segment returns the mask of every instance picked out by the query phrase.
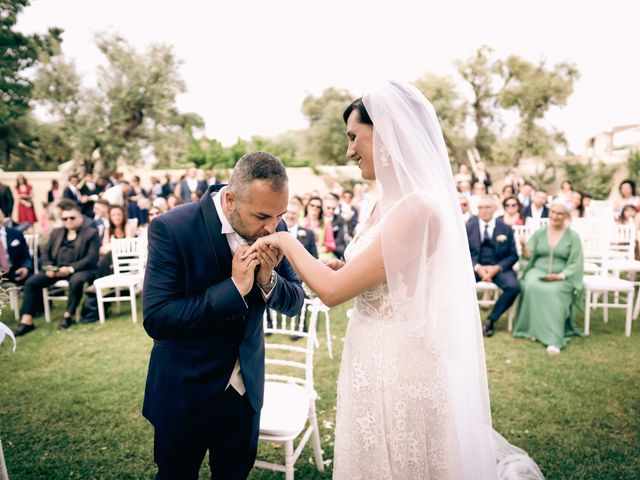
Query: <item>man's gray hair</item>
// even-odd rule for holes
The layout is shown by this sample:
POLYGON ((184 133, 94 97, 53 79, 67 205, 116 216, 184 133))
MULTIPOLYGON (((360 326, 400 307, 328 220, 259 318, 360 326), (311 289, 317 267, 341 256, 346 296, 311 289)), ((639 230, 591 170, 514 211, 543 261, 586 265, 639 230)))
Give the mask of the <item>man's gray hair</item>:
POLYGON ((236 163, 229 180, 228 187, 233 192, 242 200, 246 199, 248 195, 248 190, 251 183, 257 180, 265 180, 269 181, 273 190, 280 192, 286 188, 288 181, 286 170, 283 164, 278 158, 271 154, 266 152, 259 151, 246 154, 236 163))

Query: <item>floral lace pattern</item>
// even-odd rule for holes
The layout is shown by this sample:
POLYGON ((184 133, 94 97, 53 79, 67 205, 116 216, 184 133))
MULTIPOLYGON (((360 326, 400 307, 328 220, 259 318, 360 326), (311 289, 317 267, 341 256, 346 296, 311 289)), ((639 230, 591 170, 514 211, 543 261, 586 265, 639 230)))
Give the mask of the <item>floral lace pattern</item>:
MULTIPOLYGON (((450 412, 445 372, 438 353, 424 336, 410 333, 407 320, 427 310, 399 291, 390 296, 388 285, 383 283, 357 297, 353 313, 347 329, 338 384, 334 479, 344 480, 367 479, 457 479, 462 477, 454 422, 450 412)), ((371 244, 380 228, 378 223, 354 239, 349 245, 344 255, 350 261, 371 244)))

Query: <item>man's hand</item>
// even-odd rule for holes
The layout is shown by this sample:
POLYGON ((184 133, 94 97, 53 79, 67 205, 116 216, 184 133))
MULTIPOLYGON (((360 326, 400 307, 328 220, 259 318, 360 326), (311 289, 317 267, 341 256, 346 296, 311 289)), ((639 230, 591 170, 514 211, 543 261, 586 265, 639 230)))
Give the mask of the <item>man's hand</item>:
POLYGON ((253 286, 255 278, 255 272, 256 268, 260 263, 257 257, 257 252, 250 253, 244 258, 242 258, 243 254, 251 247, 245 246, 239 246, 235 252, 232 261, 232 278, 241 295, 244 297, 250 292, 253 286))
POLYGON ((336 271, 343 267, 345 263, 336 258, 326 259, 324 258, 319 260, 328 267, 333 270, 336 271))
POLYGON ((495 276, 496 275, 501 271, 501 268, 497 265, 491 265, 489 266, 485 266, 478 268, 483 270, 484 275, 479 274, 484 282, 485 281, 491 282, 495 276))
POLYGON ((21 281, 27 277, 29 273, 28 269, 24 267, 20 267, 22 268, 18 268, 15 272, 15 277, 16 281, 21 281))
POLYGON ((45 276, 48 278, 55 278, 57 272, 48 270, 46 271, 45 272, 45 276))
POLYGON ((59 268, 57 272, 57 276, 60 277, 64 278, 69 276, 71 275, 71 271, 69 267, 65 266, 63 266, 59 268))
POLYGON ((261 284, 268 284, 271 279, 271 273, 283 257, 281 250, 272 246, 264 244, 260 244, 255 247, 258 261, 259 259, 260 265, 257 274, 257 281, 261 284))

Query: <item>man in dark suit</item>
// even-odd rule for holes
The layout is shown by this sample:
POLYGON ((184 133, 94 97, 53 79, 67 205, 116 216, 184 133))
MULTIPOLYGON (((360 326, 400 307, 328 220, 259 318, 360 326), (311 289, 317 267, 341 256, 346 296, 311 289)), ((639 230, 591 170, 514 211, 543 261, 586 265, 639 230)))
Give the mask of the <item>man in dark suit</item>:
POLYGON ((241 258, 256 238, 287 228, 281 220, 287 209, 288 183, 285 168, 277 158, 263 151, 245 155, 236 164, 227 187, 211 186, 199 201, 181 205, 153 219, 148 230, 149 252, 143 292, 144 328, 154 340, 147 378, 143 414, 155 427, 154 458, 158 468, 157 479, 197 479, 202 461, 208 449, 212 477, 224 479, 245 479, 255 460, 264 388, 264 354, 263 317, 266 306, 287 315, 297 315, 301 309, 304 296, 300 281, 280 251, 269 247, 241 258))
POLYGON ((85 216, 93 217, 94 212, 93 211, 94 202, 99 199, 99 194, 103 191, 102 187, 94 182, 93 174, 89 172, 85 176, 82 185, 79 190, 81 195, 81 203, 82 211, 85 216))
POLYGON ((206 182, 197 178, 197 168, 192 167, 187 170, 186 178, 180 182, 180 199, 185 203, 191 202, 200 197, 208 188, 206 182))
POLYGON ((14 198, 11 191, 11 188, 4 184, 0 182, 0 209, 3 213, 6 218, 11 219, 14 206, 14 198))
POLYGON ((74 201, 80 205, 82 201, 82 196, 80 192, 79 186, 79 176, 73 173, 68 180, 69 182, 67 186, 63 191, 63 198, 68 199, 74 201))
POLYGON ((524 208, 521 215, 524 221, 528 217, 537 218, 535 219, 544 218, 548 218, 548 209, 546 205, 548 200, 547 193, 543 190, 539 190, 535 192, 532 202, 528 206, 524 208))
POLYGON ((65 329, 69 327, 74 323, 73 316, 82 298, 84 284, 91 280, 97 269, 100 244, 96 228, 84 224, 84 217, 81 212, 81 208, 76 203, 66 202, 63 206, 61 216, 65 226, 53 230, 42 256, 43 271, 34 275, 27 280, 24 287, 24 299, 21 311, 21 322, 15 330, 16 336, 25 335, 35 329, 32 317, 36 303, 36 296, 42 295, 42 289, 51 285, 62 279, 68 280, 69 284, 67 305, 59 327, 65 329))
POLYGON ((14 228, 9 228, 4 225, 5 218, 4 214, 0 209, 0 270, 2 270, 2 279, 18 285, 22 284, 33 272, 33 259, 29 251, 28 245, 22 232, 14 228))
POLYGON ((287 212, 284 218, 289 232, 298 239, 305 248, 307 252, 317 259, 318 255, 314 232, 299 225, 300 204, 296 201, 290 201, 287 207, 287 212))
POLYGON ((483 331, 485 336, 493 335, 493 325, 500 317, 512 305, 520 291, 518 280, 512 268, 518 259, 515 241, 511 227, 499 220, 494 220, 493 216, 496 209, 495 199, 489 195, 481 197, 478 203, 478 216, 470 219, 466 225, 471 255, 476 281, 482 281, 493 282, 503 291, 486 320, 483 331))

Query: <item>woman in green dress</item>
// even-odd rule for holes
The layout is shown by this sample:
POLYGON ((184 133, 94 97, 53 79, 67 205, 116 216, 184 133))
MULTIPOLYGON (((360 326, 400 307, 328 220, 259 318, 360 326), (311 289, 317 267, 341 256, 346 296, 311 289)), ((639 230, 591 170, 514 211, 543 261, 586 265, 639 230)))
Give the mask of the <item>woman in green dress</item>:
POLYGON ((522 256, 528 260, 521 281, 521 294, 513 336, 536 340, 547 346, 547 354, 557 354, 567 344, 569 336, 582 336, 572 323, 572 308, 582 289, 583 283, 583 256, 581 242, 577 233, 567 227, 572 207, 570 203, 563 199, 556 199, 552 204, 549 213, 549 226, 536 231, 526 244, 522 239, 523 249, 522 256))

